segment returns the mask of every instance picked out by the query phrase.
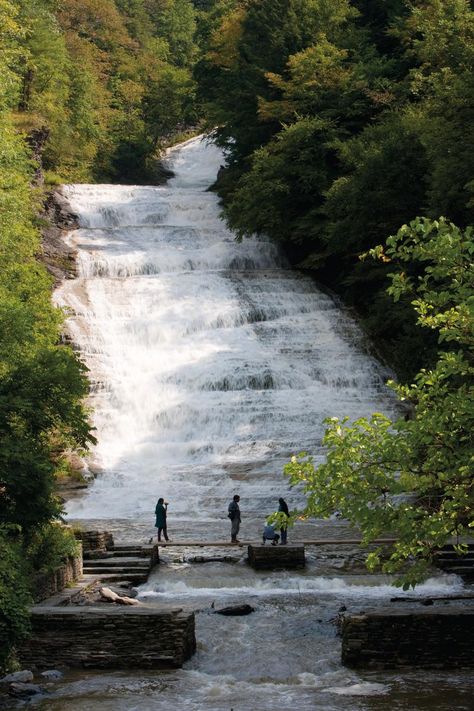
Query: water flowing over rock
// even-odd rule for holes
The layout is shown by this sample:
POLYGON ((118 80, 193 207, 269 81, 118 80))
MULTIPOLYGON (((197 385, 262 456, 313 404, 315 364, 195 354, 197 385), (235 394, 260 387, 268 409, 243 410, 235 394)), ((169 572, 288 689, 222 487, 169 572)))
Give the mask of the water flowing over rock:
MULTIPOLYGON (((384 384, 385 370, 365 352, 363 336, 349 315, 306 276, 289 269, 277 247, 264 239, 246 239, 239 245, 221 220, 217 196, 208 191, 224 159, 219 149, 198 138, 172 150, 168 158, 175 177, 165 186, 72 185, 64 191, 81 225, 68 239, 79 256, 79 279, 66 281, 57 293, 58 302, 74 310, 68 321, 69 334, 90 368, 98 442, 91 467, 99 474, 86 496, 69 503, 70 518, 94 519, 85 528, 111 531, 118 541, 148 541, 152 531, 154 506, 159 495, 168 500, 168 531, 173 540, 218 541, 231 536, 226 507, 235 492, 241 495, 242 540, 261 541, 264 517, 277 509, 281 495, 291 508, 302 501, 299 492, 287 490, 281 467, 292 454, 307 449, 321 462, 325 416, 359 417, 376 411, 390 413, 394 402, 384 384)), ((252 711, 281 709, 351 711, 380 707, 414 711, 430 708, 463 708, 471 678, 374 674, 369 678, 340 664, 341 646, 334 623, 340 609, 358 612, 370 601, 371 607, 385 606, 394 592, 388 579, 368 576, 363 565, 364 552, 348 545, 307 549, 305 569, 256 571, 243 560, 245 552, 234 546, 231 562, 223 561, 222 548, 208 549, 193 562, 194 548, 160 548, 160 564, 138 591, 141 607, 101 606, 110 617, 146 618, 148 606, 166 609, 177 606, 196 612, 197 652, 178 673, 151 675, 138 671, 65 683, 55 709, 87 711, 103 699, 117 711, 161 708, 252 711), (256 609, 250 616, 220 616, 209 611, 250 604, 256 609)), ((306 522, 288 533, 290 545, 307 538, 351 538, 345 521, 306 522)), ((455 576, 443 576, 407 593, 412 598, 461 593, 463 583, 455 576)), ((137 664, 144 665, 140 641, 147 627, 137 636, 137 664)), ((123 644, 124 657, 130 667, 130 650, 123 644)), ((80 618, 79 632, 90 643, 80 618)), ((97 655, 104 654, 100 631, 97 655)))
POLYGON ((63 190, 79 219, 80 227, 68 241, 78 251, 79 279, 65 282, 57 294, 58 302, 74 310, 67 328, 90 368, 98 441, 94 457, 102 472, 87 499, 70 503, 70 514, 79 517, 138 517, 151 511, 159 489, 172 503, 169 513, 181 518, 209 519, 226 510, 226 503, 235 490, 236 482, 245 482, 251 501, 245 502, 246 512, 262 517, 275 509, 275 479, 281 480, 282 465, 295 452, 308 449, 319 457, 324 417, 336 415, 357 416, 391 408, 383 369, 364 352, 362 334, 351 319, 330 296, 318 290, 309 278, 289 268, 276 245, 267 240, 251 238, 238 243, 221 219, 217 197, 208 191, 223 160, 220 150, 205 140, 195 139, 170 152, 169 163, 175 175, 166 186, 70 185, 63 190))

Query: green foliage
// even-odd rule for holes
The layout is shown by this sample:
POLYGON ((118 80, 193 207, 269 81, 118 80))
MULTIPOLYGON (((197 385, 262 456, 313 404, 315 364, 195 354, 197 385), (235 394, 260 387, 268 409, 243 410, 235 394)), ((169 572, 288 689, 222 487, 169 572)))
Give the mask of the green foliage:
POLYGON ((254 153, 251 170, 242 177, 226 210, 229 224, 241 237, 252 233, 266 233, 281 241, 289 240, 301 242, 318 236, 318 227, 321 221, 322 195, 329 188, 333 171, 334 151, 332 146, 337 130, 330 122, 319 119, 303 119, 281 131, 274 142, 254 153))
POLYGON ((0 526, 0 671, 6 667, 14 644, 27 637, 30 629, 29 622, 29 606, 32 601, 27 581, 28 572, 22 548, 19 541, 19 532, 14 526, 0 526))
POLYGON ((55 492, 55 481, 67 465, 65 451, 84 450, 94 440, 83 401, 88 392, 85 367, 71 349, 60 344, 63 314, 51 304, 52 281, 36 257, 41 253, 37 216, 41 208, 42 192, 32 185, 39 158, 48 185, 100 177, 140 181, 149 177, 156 152, 173 132, 195 122, 193 66, 196 55, 196 9, 188 0, 0 0, 0 252, 0 439, 0 665, 4 664, 13 645, 27 633, 28 577, 36 570, 52 570, 77 548, 72 535, 56 524, 63 507, 55 492))
POLYGON ((395 300, 408 295, 417 314, 420 326, 437 331, 440 342, 450 343, 450 350, 441 353, 434 369, 421 369, 411 385, 390 384, 411 416, 393 421, 381 414, 374 414, 370 419, 362 418, 351 424, 330 417, 323 443, 328 450, 327 462, 315 467, 312 459, 303 455, 294 458, 284 469, 292 484, 301 484, 307 496, 307 505, 302 515, 327 517, 336 510, 362 529, 365 544, 391 531, 399 537, 387 554, 381 548, 367 559, 371 569, 381 568, 385 573, 398 573, 397 583, 407 588, 423 579, 436 550, 454 536, 455 541, 469 534, 474 524, 473 515, 474 496, 472 474, 474 463, 474 280, 472 230, 462 231, 444 219, 434 222, 419 218, 403 228, 387 241, 387 246, 374 248, 372 255, 397 267, 391 276, 390 293, 395 300))
POLYGON ((433 219, 442 214, 463 227, 472 222, 474 158, 474 84, 474 12, 468 0, 428 0, 422 3, 407 3, 402 0, 327 3, 322 0, 283 0, 276 2, 217 3, 221 11, 207 37, 207 52, 196 68, 200 98, 207 110, 210 125, 217 126, 217 139, 228 151, 228 171, 217 186, 225 200, 229 224, 241 235, 264 233, 282 242, 292 262, 314 271, 317 277, 340 293, 348 304, 355 306, 372 335, 402 377, 411 378, 423 364, 431 364, 434 353, 432 338, 423 339, 405 301, 393 305, 384 294, 387 267, 358 262, 358 254, 380 243, 400 225, 422 214, 433 219))
POLYGON ((34 570, 42 572, 53 572, 70 558, 75 557, 78 553, 80 546, 74 535, 72 530, 56 523, 52 523, 41 527, 33 532, 28 541, 27 553, 29 562, 34 570))
POLYGON ((36 258, 40 245, 35 216, 40 196, 30 187, 35 164, 29 158, 27 145, 14 129, 8 105, 0 113, 0 267, 2 278, 0 285, 0 418, 0 663, 5 664, 13 643, 26 635, 29 599, 27 578, 32 569, 24 565, 25 549, 29 536, 61 513, 61 504, 54 494, 55 470, 65 448, 85 447, 92 439, 83 400, 88 391, 84 367, 70 349, 59 345, 62 313, 51 305, 51 279, 36 258))
POLYGON ((102 179, 149 180, 149 166, 161 139, 167 136, 177 125, 183 126, 195 122, 194 85, 191 73, 198 51, 196 40, 196 11, 191 0, 68 0, 60 3, 47 0, 19 0, 15 3, 3 0, 0 6, 3 51, 1 62, 4 69, 0 90, 0 106, 5 102, 20 130, 46 129, 48 136, 42 151, 43 166, 49 171, 60 175, 64 181, 102 179))

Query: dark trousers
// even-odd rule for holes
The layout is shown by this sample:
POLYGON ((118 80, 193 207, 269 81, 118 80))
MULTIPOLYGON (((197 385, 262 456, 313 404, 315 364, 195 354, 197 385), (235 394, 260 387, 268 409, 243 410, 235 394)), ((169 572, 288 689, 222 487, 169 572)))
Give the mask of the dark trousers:
POLYGON ((163 527, 158 527, 158 541, 161 541, 161 536, 162 532, 165 540, 166 541, 170 540, 169 539, 167 533, 167 529, 166 525, 163 527))
POLYGON ((282 528, 280 529, 281 537, 281 544, 287 544, 287 528, 282 528))

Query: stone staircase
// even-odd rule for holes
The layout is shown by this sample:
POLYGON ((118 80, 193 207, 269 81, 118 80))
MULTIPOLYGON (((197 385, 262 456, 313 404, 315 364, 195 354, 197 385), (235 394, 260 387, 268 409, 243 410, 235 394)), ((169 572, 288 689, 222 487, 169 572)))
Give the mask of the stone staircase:
POLYGON ((149 545, 125 544, 111 544, 106 550, 84 551, 83 575, 87 578, 93 578, 100 581, 117 582, 129 582, 134 585, 142 584, 146 581, 151 570, 159 561, 157 546, 149 545))
POLYGON ((436 554, 436 565, 445 572, 459 575, 466 583, 474 583, 474 543, 467 543, 468 550, 466 554, 460 555, 455 551, 452 545, 446 545, 436 554))

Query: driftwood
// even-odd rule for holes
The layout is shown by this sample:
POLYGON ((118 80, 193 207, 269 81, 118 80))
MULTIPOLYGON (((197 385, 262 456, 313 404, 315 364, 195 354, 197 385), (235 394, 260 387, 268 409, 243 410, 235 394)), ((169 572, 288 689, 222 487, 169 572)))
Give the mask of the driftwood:
POLYGON ((139 601, 134 599, 127 596, 120 596, 109 588, 105 587, 101 587, 99 591, 102 598, 108 602, 112 602, 117 604, 126 605, 140 605, 139 601))

